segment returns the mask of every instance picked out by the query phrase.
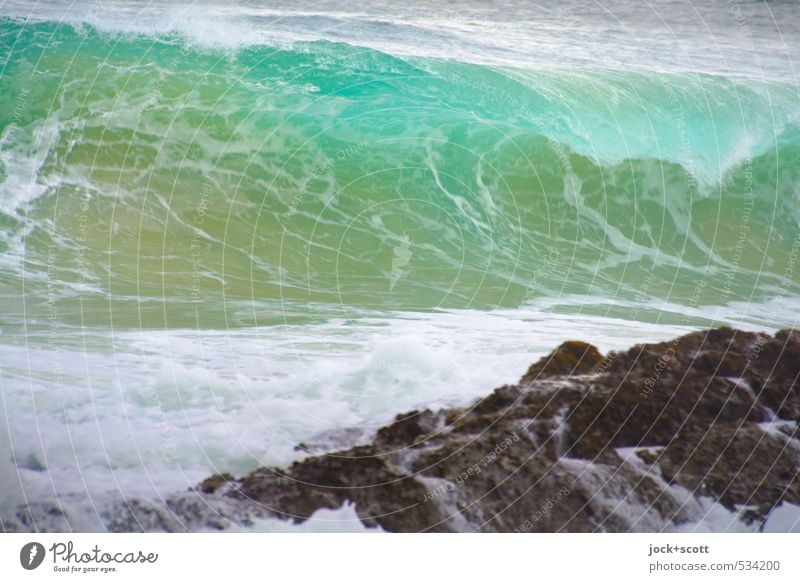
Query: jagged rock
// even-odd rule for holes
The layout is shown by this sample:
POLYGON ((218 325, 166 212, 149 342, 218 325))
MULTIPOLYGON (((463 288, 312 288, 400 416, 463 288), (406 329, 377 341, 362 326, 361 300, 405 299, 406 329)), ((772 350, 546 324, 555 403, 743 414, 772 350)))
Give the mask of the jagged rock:
POLYGON ((412 446, 423 437, 431 435, 435 431, 441 417, 428 410, 420 411, 415 410, 409 413, 398 415, 392 424, 378 430, 375 439, 376 444, 398 447, 412 446))
POLYGON ((567 417, 569 446, 568 455, 591 459, 608 447, 665 445, 682 430, 693 425, 707 426, 710 422, 743 420, 760 421, 767 420, 767 414, 755 405, 755 399, 734 383, 726 380, 693 373, 683 373, 678 381, 661 379, 648 394, 643 388, 643 383, 635 378, 609 378, 621 384, 606 390, 593 389, 577 406, 571 409, 567 417))
POLYGON ((800 504, 800 442, 785 438, 777 438, 765 432, 755 424, 740 425, 733 422, 706 427, 694 426, 687 429, 680 439, 673 440, 664 450, 660 464, 665 477, 685 487, 696 494, 711 495, 731 510, 737 506, 756 505, 766 513, 771 508, 784 501, 800 504))
POLYGON ((753 363, 748 379, 757 391, 760 402, 779 416, 800 420, 800 360, 800 334, 796 331, 784 330, 776 334, 775 338, 762 343, 753 350, 751 355, 753 363))
POLYGON ((386 455, 380 455, 374 447, 357 447, 344 453, 314 457, 294 464, 285 472, 265 468, 256 471, 245 477, 229 495, 238 498, 258 502, 262 509, 278 516, 301 522, 306 520, 319 508, 336 509, 346 501, 354 501, 359 516, 365 524, 372 527, 378 525, 391 531, 447 531, 438 525, 443 519, 435 504, 426 505, 421 502, 428 489, 413 476, 392 465, 386 455))

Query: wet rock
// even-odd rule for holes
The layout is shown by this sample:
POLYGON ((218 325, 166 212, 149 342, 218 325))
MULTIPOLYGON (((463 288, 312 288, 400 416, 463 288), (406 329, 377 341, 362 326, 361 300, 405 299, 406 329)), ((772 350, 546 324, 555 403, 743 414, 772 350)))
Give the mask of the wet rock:
POLYGON ((423 437, 432 434, 440 424, 441 417, 428 410, 420 411, 415 410, 409 413, 398 415, 392 424, 378 430, 375 439, 375 443, 395 447, 404 447, 411 446, 423 437))
POLYGON ((777 333, 775 337, 761 342, 751 350, 752 369, 748 377, 751 383, 757 390, 760 402, 775 413, 778 417, 796 419, 800 418, 800 333, 792 330, 784 330, 777 333))
POLYGON ((788 438, 778 438, 763 431, 759 426, 752 424, 741 426, 735 423, 714 424, 706 428, 694 426, 686 430, 680 439, 675 439, 666 447, 660 464, 666 478, 679 484, 696 494, 710 495, 729 508, 754 505, 766 509, 771 508, 784 501, 800 504, 800 466, 799 443, 788 438))
POLYGON ((686 428, 694 425, 705 426, 712 422, 723 421, 748 420, 757 422, 767 420, 767 414, 756 406, 755 398, 736 384, 725 379, 684 372, 677 382, 672 375, 661 379, 649 389, 649 385, 634 377, 629 379, 610 377, 611 382, 618 380, 621 384, 602 390, 594 389, 576 406, 571 409, 567 418, 570 455, 585 458, 592 458, 607 448, 630 446, 642 447, 664 445, 686 428))
POLYGON ((427 489, 415 477, 392 465, 388 457, 372 447, 358 447, 345 452, 315 457, 293 464, 286 472, 265 468, 254 472, 242 479, 230 496, 257 502, 262 509, 277 516, 300 522, 305 521, 319 508, 337 509, 347 501, 355 502, 358 516, 370 527, 378 525, 390 531, 448 531, 439 525, 443 518, 435 504, 421 504, 427 489))
POLYGON ((198 487, 199 490, 208 494, 213 493, 233 481, 234 481, 234 477, 228 473, 215 475, 203 481, 198 487))
POLYGON ((352 447, 367 444, 373 432, 363 427, 347 427, 328 430, 320 433, 313 438, 300 443, 293 448, 297 451, 301 451, 310 454, 321 454, 352 447))

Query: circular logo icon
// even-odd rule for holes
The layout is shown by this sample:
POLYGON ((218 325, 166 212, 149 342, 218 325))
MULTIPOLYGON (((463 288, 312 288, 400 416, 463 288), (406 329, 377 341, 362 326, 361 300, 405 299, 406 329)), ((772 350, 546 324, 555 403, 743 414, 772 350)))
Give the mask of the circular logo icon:
POLYGON ((35 542, 31 542, 24 545, 20 552, 20 562, 23 568, 27 570, 33 570, 40 566, 45 557, 45 549, 42 544, 35 542))

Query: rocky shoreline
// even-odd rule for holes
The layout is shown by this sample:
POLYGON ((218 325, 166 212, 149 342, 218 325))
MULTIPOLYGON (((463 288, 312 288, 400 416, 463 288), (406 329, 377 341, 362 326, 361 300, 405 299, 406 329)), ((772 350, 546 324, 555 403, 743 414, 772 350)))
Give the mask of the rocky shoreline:
POLYGON ((696 332, 662 343, 639 345, 625 352, 602 354, 588 343, 568 341, 530 367, 518 384, 502 386, 466 408, 410 411, 376 432, 368 443, 312 455, 285 468, 263 467, 238 479, 230 475, 213 475, 191 490, 158 504, 131 500, 114 507, 106 516, 109 531, 191 531, 246 526, 263 517, 304 522, 320 509, 336 509, 351 503, 363 525, 394 532, 626 532, 693 531, 703 522, 706 530, 760 529, 778 507, 800 507, 800 331, 780 331, 773 336, 725 328, 696 332))
POLYGON ((467 408, 437 411, 417 410, 398 416, 393 423, 380 429, 369 444, 307 458, 284 469, 266 466, 240 478, 217 474, 201 483, 195 492, 209 502, 214 499, 248 508, 246 514, 304 521, 321 508, 334 509, 352 502, 362 523, 395 532, 492 531, 586 532, 664 531, 696 520, 720 505, 748 523, 760 524, 783 503, 800 504, 800 332, 782 331, 773 336, 724 328, 688 334, 669 342, 636 346, 627 352, 604 355, 588 343, 568 341, 532 366, 517 385, 502 386, 467 408))

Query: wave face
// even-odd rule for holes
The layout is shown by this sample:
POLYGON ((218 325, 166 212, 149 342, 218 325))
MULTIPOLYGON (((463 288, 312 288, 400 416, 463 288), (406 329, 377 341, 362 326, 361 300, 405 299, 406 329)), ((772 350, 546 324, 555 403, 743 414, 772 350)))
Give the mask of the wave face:
MULTIPOLYGON (((800 292, 800 116, 794 85, 700 74, 488 66, 427 57, 395 56, 377 50, 320 40, 223 49, 196 46, 177 34, 133 35, 47 22, 29 23, 0 20, 0 52, 7 56, 0 75, 0 287, 4 303, 43 316, 56 312, 61 320, 124 325, 135 311, 137 325, 196 325, 198 303, 208 307, 203 325, 224 322, 225 304, 279 300, 403 310, 516 307, 542 298, 572 296, 612 297, 631 306, 651 301, 691 306, 758 300, 800 292)), ((263 323, 254 311, 248 325, 263 323)))

